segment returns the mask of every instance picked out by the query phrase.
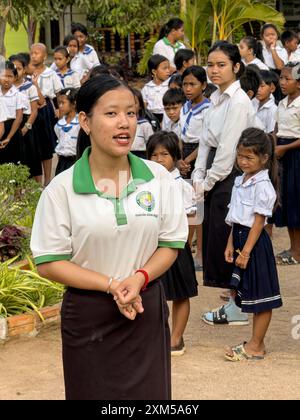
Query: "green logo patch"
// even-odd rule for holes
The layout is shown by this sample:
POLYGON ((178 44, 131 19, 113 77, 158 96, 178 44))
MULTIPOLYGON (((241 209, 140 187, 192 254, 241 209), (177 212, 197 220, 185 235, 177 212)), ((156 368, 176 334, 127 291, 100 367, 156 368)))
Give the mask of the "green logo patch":
POLYGON ((155 205, 155 201, 154 197, 152 193, 148 191, 145 191, 141 192, 137 195, 136 200, 137 204, 142 208, 147 211, 150 212, 154 209, 155 205))

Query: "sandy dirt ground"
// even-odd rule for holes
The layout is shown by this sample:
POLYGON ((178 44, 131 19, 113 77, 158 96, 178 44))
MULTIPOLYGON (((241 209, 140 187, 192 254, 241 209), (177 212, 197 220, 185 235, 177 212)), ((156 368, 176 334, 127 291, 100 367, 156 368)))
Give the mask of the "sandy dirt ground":
MULTIPOLYGON (((199 286, 199 296, 191 300, 191 315, 185 335, 187 351, 183 357, 172 358, 172 381, 173 399, 194 400, 217 399, 300 399, 300 266, 290 266, 279 269, 284 306, 274 312, 273 320, 266 341, 268 353, 264 361, 232 363, 224 360, 223 351, 225 344, 235 345, 250 338, 251 327, 222 326, 212 327, 201 322, 201 314, 208 309, 219 306, 221 302, 219 298, 220 290, 201 287, 202 279, 198 274, 199 286), (292 320, 298 315, 298 327, 292 320)), ((0 346, 0 400, 37 399, 57 400, 64 399, 64 391, 61 358, 60 330, 58 326, 43 330, 36 338, 21 338, 10 341, 0 346)), ((274 236, 275 250, 281 250, 288 245, 286 232, 277 230, 274 236)))

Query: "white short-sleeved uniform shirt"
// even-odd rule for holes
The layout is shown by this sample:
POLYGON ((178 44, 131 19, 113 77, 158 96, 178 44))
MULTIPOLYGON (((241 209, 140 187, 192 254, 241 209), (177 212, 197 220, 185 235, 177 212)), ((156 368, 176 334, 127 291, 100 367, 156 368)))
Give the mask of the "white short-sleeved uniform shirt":
POLYGON ((232 192, 231 200, 229 206, 229 211, 225 220, 227 224, 231 225, 234 224, 238 224, 249 227, 253 226, 255 218, 255 213, 266 217, 265 226, 267 223, 267 217, 271 217, 273 213, 274 205, 276 201, 276 193, 269 177, 268 170, 262 170, 244 182, 245 174, 236 178, 232 192))
POLYGON ((60 73, 57 69, 56 72, 56 73, 60 79, 63 86, 63 88, 80 88, 81 84, 80 83, 80 78, 78 73, 71 69, 70 69, 64 74, 60 73))
POLYGON ((38 78, 38 85, 41 91, 42 95, 46 98, 52 99, 55 98, 57 93, 63 89, 63 86, 60 79, 56 73, 56 72, 51 69, 47 67, 46 68, 43 73, 40 74, 38 78))
POLYGON ((289 55, 288 56, 288 61, 291 62, 300 62, 300 50, 298 47, 297 50, 293 52, 289 55))
POLYGON ((276 123, 277 106, 274 99, 273 95, 271 95, 269 99, 266 103, 261 106, 260 105, 259 101, 255 98, 252 100, 252 104, 256 113, 257 116, 262 123, 263 124, 263 128, 266 133, 270 133, 274 131, 276 123))
POLYGON ((84 49, 82 53, 83 55, 88 61, 91 64, 92 68, 100 64, 99 58, 94 48, 90 45, 86 44, 84 49))
POLYGON ((255 65, 261 70, 269 70, 269 67, 262 61, 256 57, 251 61, 252 62, 246 63, 246 62, 243 58, 242 61, 245 66, 251 65, 255 65))
POLYGON ((182 193, 182 194, 186 215, 191 215, 197 212, 197 205, 196 200, 195 191, 191 184, 187 181, 182 178, 178 169, 176 167, 170 174, 174 177, 173 178, 177 183, 182 193))
POLYGON ((164 130, 168 132, 173 132, 177 135, 180 140, 181 137, 181 131, 180 119, 176 122, 174 122, 167 116, 165 112, 164 113, 162 124, 162 130, 164 130))
POLYGON ((37 101, 39 100, 37 88, 33 85, 32 81, 28 79, 25 79, 23 83, 18 88, 19 92, 24 96, 22 96, 24 99, 23 112, 26 116, 31 114, 31 102, 37 101))
POLYGON ((0 91, 0 97, 2 98, 7 110, 6 117, 7 120, 16 118, 16 111, 24 108, 24 100, 23 96, 15 86, 12 86, 4 95, 1 88, 0 91))
POLYGON ((164 108, 162 99, 168 88, 169 79, 158 85, 156 84, 152 81, 148 82, 142 89, 141 91, 143 98, 144 102, 148 103, 147 104, 147 109, 153 113, 162 114, 164 113, 164 108))
POLYGON ((179 41, 176 42, 175 45, 172 45, 169 40, 165 37, 156 42, 156 43, 153 50, 153 55, 158 54, 159 54, 165 57, 169 60, 171 66, 175 67, 174 60, 175 55, 178 50, 184 48, 186 48, 184 44, 179 41))
MULTIPOLYGON (((264 62, 268 67, 270 69, 276 69, 276 66, 273 59, 272 55, 271 50, 267 49, 264 43, 261 44, 263 44, 263 48, 262 55, 263 53, 264 62)), ((284 63, 285 65, 289 61, 287 52, 284 48, 279 45, 276 46, 276 51, 279 57, 284 63)))
POLYGON ((68 124, 64 117, 58 121, 54 128, 54 130, 58 140, 58 143, 55 149, 56 153, 61 156, 76 156, 76 151, 78 135, 80 127, 77 114, 74 119, 68 124))
POLYGON ((147 119, 142 118, 138 120, 136 134, 131 149, 133 151, 146 151, 146 145, 150 136, 153 134, 153 129, 151 125, 147 119))
POLYGON ((277 110, 276 119, 278 125, 278 129, 277 136, 287 138, 300 138, 300 95, 295 99, 288 105, 288 96, 279 102, 277 110))
POLYGON ((37 207, 31 238, 31 247, 35 263, 38 264, 63 260, 68 260, 84 268, 90 269, 116 279, 122 280, 144 266, 158 247, 184 248, 188 234, 188 225, 181 194, 175 182, 166 169, 157 163, 140 159, 132 154, 128 155, 131 168, 131 178, 127 186, 118 198, 108 196, 96 189, 91 173, 89 163, 90 148, 87 148, 82 157, 74 166, 55 177, 43 192, 37 207))
POLYGON ((8 112, 4 101, 3 97, 0 96, 0 123, 5 122, 7 120, 7 116, 8 112))
POLYGON ((191 101, 187 101, 182 108, 180 114, 180 121, 181 133, 180 137, 184 143, 199 143, 202 132, 203 123, 207 110, 211 107, 211 103, 209 99, 205 98, 202 102, 193 106, 191 101))
POLYGON ((197 158, 193 175, 193 180, 203 183, 204 191, 210 191, 218 181, 222 181, 231 173, 236 157, 236 147, 243 130, 252 127, 262 127, 262 123, 257 119, 255 111, 249 98, 245 92, 241 89, 239 81, 235 81, 222 93, 218 88, 210 97, 212 105, 206 112, 204 120, 202 133, 200 140, 197 158), (216 154, 211 169, 207 170, 206 166, 209 153, 212 148, 216 148, 216 154))

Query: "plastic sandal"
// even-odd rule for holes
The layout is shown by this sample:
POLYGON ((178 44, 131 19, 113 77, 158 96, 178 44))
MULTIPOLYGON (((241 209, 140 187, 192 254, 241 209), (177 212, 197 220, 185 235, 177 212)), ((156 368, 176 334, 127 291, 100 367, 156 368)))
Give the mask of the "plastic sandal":
POLYGON ((277 264, 280 265, 295 265, 300 264, 300 261, 297 261, 292 255, 289 255, 285 256, 278 256, 277 260, 277 264))
POLYGON ((264 360, 264 355, 250 355, 246 353, 244 346, 244 344, 241 344, 231 348, 233 355, 225 354, 225 355, 226 360, 233 362, 243 361, 247 360, 255 361, 260 360, 264 360))
POLYGON ((206 314, 203 314, 202 319, 203 321, 209 325, 233 325, 240 326, 249 325, 249 320, 247 319, 243 320, 239 319, 233 320, 228 320, 227 315, 225 310, 227 305, 223 305, 215 311, 212 312, 213 317, 213 321, 210 321, 210 320, 206 318, 206 314))

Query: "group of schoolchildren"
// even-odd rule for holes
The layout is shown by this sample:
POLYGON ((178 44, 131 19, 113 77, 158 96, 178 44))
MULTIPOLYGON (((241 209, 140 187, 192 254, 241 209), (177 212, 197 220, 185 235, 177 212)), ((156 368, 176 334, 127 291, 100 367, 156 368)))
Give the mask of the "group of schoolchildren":
MULTIPOLYGON (((191 184, 191 180, 207 113, 211 106, 210 95, 219 88, 208 80, 206 67, 195 65, 195 54, 181 42, 183 35, 183 22, 178 19, 172 19, 165 27, 148 63, 149 74, 152 79, 140 90, 132 89, 135 98, 138 123, 136 134, 131 151, 138 156, 156 161, 170 171, 183 190, 186 213, 191 222, 188 242, 185 249, 180 251, 175 263, 162 278, 167 299, 173 300, 173 319, 171 343, 173 355, 182 355, 185 351, 183 336, 190 312, 189 298, 197 295, 197 284, 195 270, 202 270, 202 229, 194 190, 191 184), (196 254, 193 259, 191 250, 196 231, 196 254)), ((80 128, 76 111, 76 91, 86 79, 108 73, 123 80, 122 69, 111 69, 101 64, 95 51, 87 42, 88 32, 82 24, 74 24, 70 35, 65 38, 64 45, 54 49, 54 62, 50 68, 46 66, 47 52, 44 44, 33 44, 29 54, 21 53, 10 57, 1 73, 0 84, 0 163, 23 163, 29 167, 31 176, 41 183, 43 173, 45 186, 50 182, 53 152, 58 154, 57 174, 73 165, 78 154, 78 139, 80 128)), ((281 164, 281 202, 275 214, 269 221, 270 225, 268 230, 271 235, 271 224, 288 227, 292 247, 277 256, 277 262, 283 264, 296 264, 300 262, 300 193, 297 175, 300 169, 299 145, 300 131, 300 66, 294 62, 300 62, 299 40, 296 33, 285 31, 281 37, 282 46, 278 44, 278 34, 275 25, 267 24, 262 27, 261 43, 251 36, 244 37, 239 44, 239 52, 244 66, 239 72, 240 86, 252 101, 253 109, 256 114, 256 126, 268 134, 272 133, 276 142, 276 155, 281 164)), ((226 355, 229 360, 239 360, 246 355, 238 346, 233 354, 226 355)), ((251 257, 240 252, 240 259, 251 257)), ((258 172, 268 167, 261 165, 258 172)), ((227 249, 227 260, 232 257, 227 249)))

